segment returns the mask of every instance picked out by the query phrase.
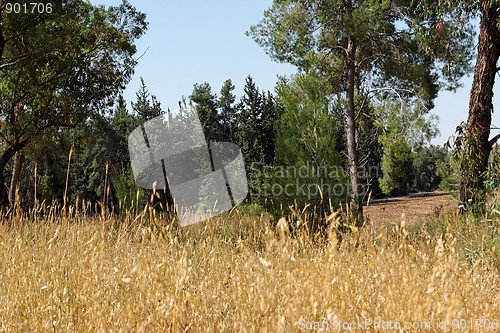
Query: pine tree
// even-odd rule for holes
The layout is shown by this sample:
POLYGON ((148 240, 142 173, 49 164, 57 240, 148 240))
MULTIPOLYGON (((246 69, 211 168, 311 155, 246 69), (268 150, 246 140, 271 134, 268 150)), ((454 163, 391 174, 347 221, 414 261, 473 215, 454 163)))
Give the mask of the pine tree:
POLYGON ((188 98, 193 102, 204 131, 205 137, 208 142, 215 141, 224 141, 223 133, 220 116, 217 111, 217 96, 211 92, 211 86, 207 83, 200 84, 195 84, 192 93, 188 98))
POLYGON ((165 113, 162 111, 160 102, 157 100, 156 96, 150 94, 145 83, 143 78, 141 76, 141 84, 139 90, 136 94, 136 102, 131 103, 133 111, 136 112, 142 122, 152 119, 165 113))
POLYGON ((263 162, 268 165, 275 163, 276 158, 275 147, 275 122, 277 117, 277 113, 276 111, 277 107, 275 99, 272 94, 268 91, 267 93, 262 93, 263 98, 262 103, 261 133, 260 137, 262 144, 263 162))
POLYGON ((275 60, 291 63, 303 71, 317 70, 331 85, 334 93, 344 97, 346 146, 352 192, 351 203, 358 225, 363 225, 362 204, 363 193, 359 170, 360 165, 359 152, 358 114, 363 111, 356 103, 357 96, 371 98, 376 89, 386 87, 403 91, 406 96, 418 96, 426 101, 430 108, 440 86, 456 88, 460 78, 470 69, 469 62, 472 56, 472 41, 469 34, 470 24, 464 24, 460 12, 452 5, 449 12, 442 15, 433 9, 437 6, 436 1, 398 2, 389 1, 319 0, 304 1, 300 0, 281 1, 275 0, 270 9, 265 11, 263 20, 251 28, 249 33, 260 46, 275 60), (425 9, 435 15, 423 15, 425 9))
POLYGON ((222 129, 224 141, 237 142, 237 138, 236 134, 237 128, 237 109, 234 104, 237 97, 232 93, 235 87, 230 79, 225 81, 221 89, 220 96, 218 102, 219 111, 220 117, 222 124, 222 129))
POLYGON ((246 83, 244 89, 244 95, 241 99, 239 105, 238 128, 238 139, 246 165, 250 165, 255 162, 260 163, 264 163, 262 136, 262 131, 263 127, 262 122, 262 97, 252 78, 249 75, 246 79, 246 83))
POLYGON ((328 86, 317 76, 304 74, 295 76, 290 83, 283 79, 278 84, 277 88, 279 101, 284 107, 284 112, 277 122, 277 136, 276 143, 278 150, 278 156, 281 163, 294 165, 309 163, 316 167, 323 166, 338 165, 340 161, 339 154, 331 150, 339 139, 340 125, 340 119, 334 120, 329 114, 328 86))

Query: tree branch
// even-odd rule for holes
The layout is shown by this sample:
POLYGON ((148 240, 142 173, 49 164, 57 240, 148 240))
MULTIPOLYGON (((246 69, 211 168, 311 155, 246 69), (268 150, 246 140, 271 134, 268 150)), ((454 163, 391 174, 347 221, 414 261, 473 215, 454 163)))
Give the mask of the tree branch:
POLYGON ((19 56, 11 60, 11 61, 0 65, 0 70, 2 70, 10 66, 12 66, 25 59, 29 57, 29 55, 25 54, 20 56, 19 56))
POLYGON ((500 138, 500 134, 497 134, 496 136, 492 138, 489 142, 490 147, 494 147, 493 146, 500 138))

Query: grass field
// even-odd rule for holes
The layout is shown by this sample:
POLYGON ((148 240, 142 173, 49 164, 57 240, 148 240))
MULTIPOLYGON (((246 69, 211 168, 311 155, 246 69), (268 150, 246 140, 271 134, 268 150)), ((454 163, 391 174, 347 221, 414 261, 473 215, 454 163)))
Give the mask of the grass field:
POLYGON ((345 234, 340 243, 334 231, 321 238, 314 238, 304 232, 290 238, 285 227, 275 230, 269 227, 269 216, 235 210, 211 221, 183 229, 160 227, 162 220, 147 211, 122 217, 89 217, 57 218, 50 214, 35 220, 21 216, 5 217, 0 225, 0 332, 7 332, 273 332, 317 331, 346 332, 399 332, 399 326, 406 332, 494 332, 499 330, 500 310, 500 222, 498 218, 473 219, 431 209, 431 213, 408 225, 395 218, 378 223, 372 218, 368 227, 345 234))

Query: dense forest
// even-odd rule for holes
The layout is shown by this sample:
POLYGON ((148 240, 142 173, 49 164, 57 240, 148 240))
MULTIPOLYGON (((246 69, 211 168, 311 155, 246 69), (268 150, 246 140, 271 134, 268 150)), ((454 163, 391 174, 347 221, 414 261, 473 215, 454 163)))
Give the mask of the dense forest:
MULTIPOLYGON (((317 100, 320 83, 317 78, 301 76, 290 81, 283 79, 276 88, 277 94, 260 90, 249 75, 244 88, 244 96, 237 98, 233 92, 235 88, 230 79, 226 81, 217 95, 207 83, 195 84, 190 95, 179 102, 180 107, 194 106, 199 116, 207 140, 235 142, 242 148, 250 189, 248 201, 264 205, 273 202, 291 204, 295 200, 318 203, 321 195, 338 204, 349 197, 347 161, 343 152, 345 148, 342 107, 333 101, 317 100)), ((78 198, 95 202, 104 198, 104 184, 112 187, 108 205, 115 205, 114 209, 127 208, 136 204, 143 205, 149 201, 152 192, 136 187, 131 167, 128 146, 128 136, 137 126, 157 116, 178 112, 164 109, 143 81, 135 100, 127 103, 120 94, 114 106, 109 108, 105 114, 92 114, 75 127, 48 131, 30 144, 8 166, 7 179, 11 180, 15 168, 20 168, 19 184, 22 207, 32 207, 35 202, 49 204, 55 202, 62 204, 66 194, 68 202, 74 204, 78 198)), ((448 151, 443 147, 429 145, 429 141, 437 132, 435 119, 422 114, 417 110, 395 107, 372 109, 374 117, 364 119, 362 136, 368 138, 361 152, 363 185, 367 196, 395 195, 453 187, 448 151), (370 119, 384 119, 375 122, 370 119)))

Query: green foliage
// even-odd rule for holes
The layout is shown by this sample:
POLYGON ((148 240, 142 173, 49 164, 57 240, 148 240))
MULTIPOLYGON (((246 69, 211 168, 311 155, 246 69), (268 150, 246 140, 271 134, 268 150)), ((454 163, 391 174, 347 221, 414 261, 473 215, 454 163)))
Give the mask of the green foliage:
POLYGON ((276 130, 275 126, 276 120, 282 115, 282 109, 276 102, 274 97, 269 91, 266 93, 262 91, 262 111, 260 125, 260 135, 262 143, 263 162, 268 165, 276 163, 276 130))
POLYGON ((473 56, 473 27, 461 8, 448 7, 444 10, 434 11, 436 3, 422 6, 420 2, 363 1, 350 3, 338 0, 332 1, 315 0, 311 1, 292 0, 284 1, 275 0, 269 9, 264 12, 264 17, 260 23, 251 27, 248 33, 274 60, 290 63, 302 69, 317 68, 329 78, 335 91, 344 91, 346 78, 341 76, 348 61, 346 54, 348 35, 355 39, 358 47, 355 61, 358 67, 359 82, 368 90, 382 86, 404 90, 410 94, 417 95, 429 102, 436 97, 439 78, 444 78, 442 84, 450 88, 455 88, 459 83, 460 78, 471 69, 470 62, 473 56), (439 28, 435 27, 439 21, 439 28))
MULTIPOLYGON (((377 110, 374 106, 372 102, 358 95, 356 99, 356 105, 360 105, 358 108, 358 140, 357 140, 362 172, 358 172, 362 184, 365 184, 366 193, 371 193, 372 198, 379 196, 382 192, 378 179, 381 171, 380 169, 383 153, 383 148, 380 142, 379 137, 383 131, 377 124, 378 118, 377 110), (363 102, 366 105, 362 106, 363 102)), ((339 105, 343 101, 337 101, 333 110, 341 110, 343 106, 339 105)), ((342 113, 338 111, 334 115, 335 119, 342 120, 342 113)), ((343 151, 343 145, 338 145, 337 151, 343 151)))
POLYGON ((346 199, 348 194, 347 176, 342 166, 344 161, 340 153, 332 150, 340 140, 342 121, 333 118, 330 112, 329 85, 314 74, 302 74, 294 77, 289 81, 282 77, 276 89, 279 107, 283 110, 275 121, 276 141, 276 162, 273 166, 265 163, 250 170, 252 188, 256 193, 255 200, 260 203, 276 215, 288 212, 288 207, 297 204, 301 207, 311 204, 319 207, 323 204, 328 205, 330 198, 335 206, 341 201, 346 199))
POLYGON ((235 142, 237 141, 237 124, 238 110, 235 104, 236 97, 233 93, 235 87, 230 79, 225 81, 222 88, 221 87, 220 96, 217 103, 219 108, 219 112, 222 124, 224 141, 235 142))
MULTIPOLYGON (((137 116, 129 113, 127 109, 126 103, 121 94, 118 99, 116 109, 111 117, 106 119, 109 123, 109 131, 112 133, 110 142, 114 155, 116 156, 112 171, 121 170, 129 168, 130 164, 130 157, 128 149, 128 137, 133 130, 139 125, 140 121, 137 116)), ((161 107, 158 102, 156 107, 160 109, 159 113, 161 113, 161 107)))
POLYGON ((388 194, 392 193, 403 194, 407 193, 410 189, 412 185, 412 176, 414 172, 413 160, 415 156, 415 152, 419 150, 437 134, 437 130, 435 122, 435 117, 425 117, 418 104, 414 106, 394 103, 389 103, 378 108, 377 125, 383 130, 379 137, 379 141, 382 145, 384 150, 381 163, 381 168, 384 176, 378 180, 384 193, 388 194))
POLYGON ((329 209, 331 204, 333 208, 337 208, 341 202, 347 200, 349 194, 348 187, 348 176, 343 168, 333 165, 313 165, 307 161, 303 161, 292 165, 266 165, 250 170, 251 179, 251 184, 253 184, 254 200, 267 209, 276 216, 290 213, 289 207, 296 205, 299 207, 305 207, 309 206, 315 209, 329 209))
POLYGON ((244 95, 241 99, 239 107, 238 126, 238 142, 241 148, 246 165, 250 165, 253 163, 263 163, 263 145, 261 133, 262 123, 262 96, 252 78, 250 76, 246 78, 244 90, 244 95))
MULTIPOLYGON (((461 198, 467 198, 467 202, 461 202, 462 209, 466 209, 466 207, 470 207, 472 211, 481 213, 485 207, 487 189, 483 186, 485 178, 485 174, 482 170, 484 160, 489 158, 485 155, 485 151, 481 142, 481 134, 482 126, 478 126, 472 129, 464 123, 456 128, 457 136, 453 144, 453 157, 459 167, 461 182, 461 198)), ((448 143, 448 144, 451 149, 451 143, 448 143)))
POLYGON ((279 102, 284 111, 276 123, 276 146, 278 162, 285 165, 294 165, 309 162, 316 166, 336 165, 341 164, 341 158, 334 148, 341 139, 340 134, 342 125, 338 119, 333 119, 329 111, 330 103, 330 88, 327 82, 313 74, 302 74, 295 77, 289 82, 282 78, 277 87, 279 102))
POLYGON ((142 208, 146 200, 145 196, 144 191, 136 186, 134 178, 130 168, 122 169, 121 172, 113 177, 112 181, 116 191, 116 195, 119 201, 123 212, 123 209, 127 209, 133 207, 137 207, 142 208))
POLYGON ((122 201, 126 196, 129 204, 136 195, 136 190, 130 166, 130 158, 128 150, 128 136, 143 118, 143 114, 132 115, 128 113, 125 101, 120 95, 117 106, 112 115, 107 117, 96 115, 88 119, 69 133, 76 144, 77 149, 74 153, 72 164, 70 190, 73 199, 88 191, 93 191, 102 195, 104 181, 113 183, 116 190, 117 200, 122 201))
POLYGON ((489 160, 488 169, 485 178, 485 184, 487 192, 492 192, 496 190, 500 190, 500 149, 498 145, 493 147, 490 156, 489 160))
POLYGON ((258 164, 269 164, 275 162, 275 131, 274 126, 275 120, 278 114, 277 110, 278 108, 271 93, 260 92, 252 78, 248 76, 245 83, 244 90, 244 94, 241 98, 237 106, 236 131, 236 142, 240 145, 246 166, 250 166, 255 163, 258 164))
MULTIPOLYGON (((20 151, 36 138, 53 129, 57 131, 65 127, 74 127, 93 115, 105 113, 131 78, 136 61, 134 57, 136 50, 134 43, 145 31, 147 26, 144 14, 139 12, 126 1, 116 7, 95 6, 86 1, 76 0, 71 2, 51 1, 53 10, 51 13, 6 14, 4 3, 0 6, 0 118, 2 122, 0 129, 0 138, 6 145, 0 156, 0 185, 4 185, 4 168, 15 152, 20 151)), ((4 191, 1 191, 0 202, 5 204, 4 191)))
POLYGON ((145 16, 126 2, 117 7, 94 6, 87 2, 73 1, 63 7, 59 4, 54 6, 54 11, 49 14, 33 17, 29 15, 9 15, 1 12, 1 33, 4 37, 0 46, 1 53, 0 76, 2 84, 0 88, 1 100, 0 110, 2 118, 6 119, 1 129, 3 137, 20 142, 29 141, 47 128, 76 124, 93 111, 100 112, 113 103, 117 93, 122 90, 131 77, 135 63, 134 55, 136 50, 133 42, 142 35, 146 28, 145 16))
POLYGON ((383 177, 379 179, 379 181, 382 191, 387 194, 397 194, 399 195, 408 193, 409 187, 410 173, 412 169, 412 165, 411 161, 412 157, 412 150, 408 143, 404 140, 396 136, 387 136, 387 139, 393 139, 395 143, 384 146, 384 152, 381 163, 381 168, 383 173, 383 177))
POLYGON ((444 160, 436 162, 436 175, 440 177, 441 181, 438 188, 442 190, 451 191, 458 190, 459 186, 460 177, 460 173, 456 162, 453 157, 453 153, 447 149, 447 153, 444 160))
POLYGON ((217 96, 211 92, 211 86, 207 83, 202 84, 195 84, 192 93, 189 98, 194 104, 204 131, 206 140, 209 142, 214 141, 224 141, 223 124, 217 109, 217 96))
MULTIPOLYGON (((438 187, 445 186, 444 181, 450 182, 451 174, 447 175, 442 173, 441 171, 447 161, 449 153, 446 148, 440 146, 430 145, 416 151, 413 157, 413 180, 411 190, 415 192, 428 192, 436 190, 438 187)), ((449 182, 447 185, 450 186, 449 182)))
POLYGON ((157 99, 155 95, 150 95, 146 85, 143 78, 141 76, 141 83, 139 91, 136 94, 136 102, 131 102, 133 111, 137 114, 141 122, 145 122, 158 116, 164 113, 161 108, 161 104, 157 99))
MULTIPOLYGON (((72 145, 71 140, 68 135, 67 131, 58 131, 51 129, 43 134, 40 139, 32 142, 24 151, 27 157, 24 168, 30 170, 29 164, 36 164, 37 174, 39 178, 39 183, 36 194, 38 202, 44 202, 49 205, 54 201, 61 202, 63 200, 69 151, 72 145)), ((21 190, 26 193, 26 197, 34 197, 33 192, 35 187, 25 187, 29 182, 27 177, 20 184, 21 190)), ((25 176, 30 178, 34 176, 33 173, 25 176)), ((33 203, 24 203, 29 206, 33 203)))

